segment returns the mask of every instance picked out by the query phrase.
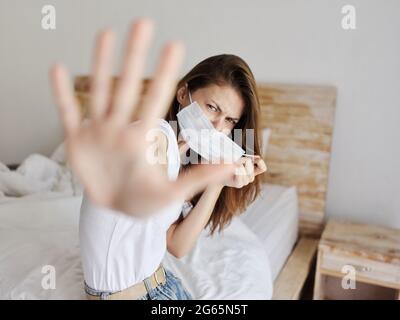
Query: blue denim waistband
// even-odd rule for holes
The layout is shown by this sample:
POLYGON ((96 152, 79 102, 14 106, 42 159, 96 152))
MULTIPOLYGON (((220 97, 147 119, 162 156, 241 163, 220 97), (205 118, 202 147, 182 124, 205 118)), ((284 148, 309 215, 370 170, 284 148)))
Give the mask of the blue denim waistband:
MULTIPOLYGON (((84 280, 84 289, 87 294, 94 296, 100 296, 101 301, 102 300, 105 299, 110 295, 121 291, 122 290, 116 291, 112 291, 98 290, 91 288, 84 280)), ((147 291, 148 289, 148 288, 146 280, 152 276, 153 274, 152 275, 148 277, 142 281, 140 282, 144 282, 146 286, 147 291)), ((167 276, 166 271, 164 268, 165 275, 167 276)), ((163 267, 162 264, 161 267, 163 267)))

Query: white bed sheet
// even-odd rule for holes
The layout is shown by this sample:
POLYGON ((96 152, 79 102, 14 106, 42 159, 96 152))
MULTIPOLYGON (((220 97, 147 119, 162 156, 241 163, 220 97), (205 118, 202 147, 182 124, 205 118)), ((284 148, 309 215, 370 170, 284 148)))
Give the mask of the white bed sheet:
MULTIPOLYGON (((79 260, 78 221, 82 189, 77 180, 65 165, 65 155, 62 143, 50 158, 35 154, 28 156, 16 171, 11 172, 4 164, 0 163, 0 299, 76 299, 85 298, 82 289, 83 276, 79 260), (42 290, 41 281, 45 274, 41 271, 44 265, 56 266, 57 286, 56 290, 42 290)), ((262 189, 260 197, 246 211, 240 218, 235 219, 223 233, 210 238, 203 232, 191 254, 179 260, 167 254, 164 264, 178 275, 194 297, 205 299, 239 299, 243 298, 266 299, 272 297, 272 279, 275 279, 290 253, 297 238, 298 222, 298 205, 296 188, 265 184, 262 189)))
MULTIPOLYGON (((82 284, 83 278, 79 255, 78 227, 81 196, 73 196, 46 200, 27 198, 1 204, 0 209, 0 299, 84 299, 82 284), (53 266, 56 273, 56 289, 42 289, 42 281, 48 277, 47 265, 53 266)), ((234 219, 230 226, 220 234, 210 238, 204 230, 192 252, 182 259, 177 259, 168 254, 165 259, 164 264, 181 278, 184 284, 194 297, 200 299, 270 299, 272 295, 272 281, 268 258, 262 244, 254 233, 239 219, 234 219)))
POLYGON ((239 217, 258 237, 262 243, 265 251, 269 258, 272 276, 274 281, 291 253, 298 236, 298 226, 299 216, 297 190, 294 186, 290 187, 268 184, 264 184, 258 199, 247 208, 246 212, 239 217))

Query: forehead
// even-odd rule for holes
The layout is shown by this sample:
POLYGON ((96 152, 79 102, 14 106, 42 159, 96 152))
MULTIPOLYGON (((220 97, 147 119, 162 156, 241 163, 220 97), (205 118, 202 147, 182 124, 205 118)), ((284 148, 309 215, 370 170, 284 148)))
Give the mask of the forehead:
POLYGON ((196 90, 194 94, 195 95, 205 101, 210 102, 214 101, 221 109, 225 113, 230 117, 235 118, 240 118, 243 112, 244 106, 244 102, 241 96, 235 89, 230 86, 226 85, 217 85, 213 84, 206 87, 196 90))

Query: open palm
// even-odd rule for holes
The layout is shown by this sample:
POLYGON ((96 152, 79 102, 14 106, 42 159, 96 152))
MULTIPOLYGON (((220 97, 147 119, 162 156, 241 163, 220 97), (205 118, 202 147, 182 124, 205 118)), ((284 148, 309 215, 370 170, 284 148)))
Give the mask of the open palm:
POLYGON ((158 66, 145 96, 141 99, 140 94, 145 61, 151 40, 153 27, 152 22, 146 19, 142 19, 133 24, 129 37, 120 77, 115 93, 111 99, 111 66, 114 43, 114 35, 112 31, 107 30, 100 33, 97 40, 94 58, 90 100, 90 121, 82 126, 78 105, 74 96, 67 70, 61 65, 57 64, 53 66, 50 73, 51 81, 65 131, 67 156, 72 168, 82 183, 89 197, 95 204, 133 215, 143 215, 156 211, 176 200, 181 200, 205 187, 209 183, 220 181, 232 173, 234 168, 228 165, 201 165, 176 181, 169 181, 160 164, 153 163, 146 158, 146 151, 150 144, 147 134, 158 124, 158 119, 163 118, 175 89, 176 80, 183 55, 183 46, 178 43, 167 44, 162 51, 158 66), (134 125, 129 125, 132 118, 139 119, 134 125))

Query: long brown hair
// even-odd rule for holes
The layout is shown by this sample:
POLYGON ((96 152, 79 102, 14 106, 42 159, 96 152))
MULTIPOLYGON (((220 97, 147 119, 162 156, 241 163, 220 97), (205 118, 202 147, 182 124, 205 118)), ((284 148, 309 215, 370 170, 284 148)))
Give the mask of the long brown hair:
MULTIPOLYGON (((200 62, 179 81, 177 88, 187 85, 191 92, 212 85, 229 85, 239 93, 245 104, 243 113, 239 121, 233 129, 242 129, 242 147, 246 150, 246 142, 245 129, 254 129, 254 141, 252 146, 252 150, 256 155, 260 155, 259 126, 258 122, 260 110, 256 84, 253 74, 245 61, 237 56, 229 54, 223 54, 210 57, 200 62)), ((249 204, 254 201, 260 191, 261 181, 261 175, 258 175, 253 182, 241 188, 225 187, 223 188, 214 208, 207 225, 211 225, 211 235, 218 229, 220 231, 227 226, 235 215, 244 211, 249 204)), ((176 115, 179 110, 179 103, 175 95, 175 97, 166 116, 166 121, 177 121, 176 115)), ((202 194, 197 194, 192 201, 195 205, 202 194)), ((185 168, 190 167, 189 163, 185 168)), ((179 125, 177 129, 179 135, 179 125)))

